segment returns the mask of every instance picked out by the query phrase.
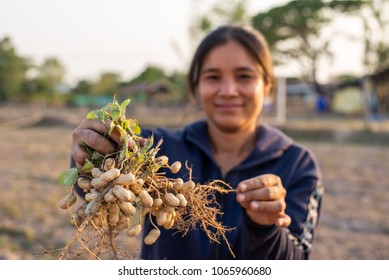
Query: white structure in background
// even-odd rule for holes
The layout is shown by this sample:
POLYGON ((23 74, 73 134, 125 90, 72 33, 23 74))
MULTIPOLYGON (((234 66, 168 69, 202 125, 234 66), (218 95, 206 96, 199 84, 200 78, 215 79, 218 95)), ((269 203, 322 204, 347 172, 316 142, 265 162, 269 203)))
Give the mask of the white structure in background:
POLYGON ((276 120, 279 125, 283 125, 286 121, 286 108, 287 96, 286 98, 287 92, 287 87, 286 78, 277 78, 277 94, 276 92, 277 100, 277 110, 276 120))

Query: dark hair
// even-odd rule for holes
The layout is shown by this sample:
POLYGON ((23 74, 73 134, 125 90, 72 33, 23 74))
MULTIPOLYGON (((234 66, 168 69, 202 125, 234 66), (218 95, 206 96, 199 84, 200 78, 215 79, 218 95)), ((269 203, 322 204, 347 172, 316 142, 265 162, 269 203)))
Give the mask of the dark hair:
POLYGON ((232 40, 234 40, 241 44, 256 61, 260 64, 263 69, 266 82, 270 82, 273 89, 275 85, 275 79, 273 73, 273 67, 272 60, 268 44, 263 35, 257 30, 249 26, 233 25, 225 25, 227 26, 222 26, 209 33, 203 40, 198 47, 193 57, 187 78, 187 84, 190 95, 193 99, 195 96, 195 91, 199 81, 200 70, 201 70, 204 58, 214 47, 224 44, 232 40))

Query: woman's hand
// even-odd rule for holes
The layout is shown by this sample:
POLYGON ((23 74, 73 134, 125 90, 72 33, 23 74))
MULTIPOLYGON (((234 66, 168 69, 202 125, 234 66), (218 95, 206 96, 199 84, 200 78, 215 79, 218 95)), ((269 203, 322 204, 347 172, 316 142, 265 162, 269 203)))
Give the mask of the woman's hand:
POLYGON ((277 176, 273 174, 266 174, 242 181, 238 186, 237 191, 237 200, 245 210, 250 219, 258 224, 266 226, 274 224, 279 227, 287 227, 291 224, 291 219, 285 212, 286 205, 285 201, 286 191, 282 184, 281 179, 277 176))
POLYGON ((71 153, 74 160, 78 169, 81 169, 85 162, 85 159, 90 157, 85 148, 84 145, 86 145, 101 154, 104 155, 115 152, 117 148, 117 144, 120 143, 120 137, 117 131, 113 130, 109 137, 110 138, 105 137, 109 123, 107 127, 97 119, 91 120, 86 117, 78 127, 74 129, 72 134, 73 140, 71 147, 71 153))

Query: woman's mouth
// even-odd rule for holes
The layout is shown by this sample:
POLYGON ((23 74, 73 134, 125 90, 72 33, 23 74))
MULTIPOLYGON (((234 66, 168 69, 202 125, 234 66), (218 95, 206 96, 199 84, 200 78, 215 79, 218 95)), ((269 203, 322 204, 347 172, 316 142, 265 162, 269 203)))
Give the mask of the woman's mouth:
POLYGON ((243 107, 243 104, 229 103, 219 103, 221 104, 216 104, 215 107, 219 110, 223 112, 231 112, 239 109, 243 107))

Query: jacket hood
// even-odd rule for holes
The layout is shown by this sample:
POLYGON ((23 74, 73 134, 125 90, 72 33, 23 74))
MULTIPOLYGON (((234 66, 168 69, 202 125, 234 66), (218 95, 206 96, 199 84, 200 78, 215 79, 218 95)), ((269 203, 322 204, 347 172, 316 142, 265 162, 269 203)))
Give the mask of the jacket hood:
MULTIPOLYGON (((256 133, 257 139, 256 146, 250 154, 239 166, 239 168, 245 168, 280 157, 283 153, 286 150, 294 143, 293 140, 278 129, 265 124, 261 124, 257 126, 256 133)), ((207 122, 203 120, 187 125, 184 130, 184 137, 202 150, 213 160, 214 160, 208 133, 207 122)))

